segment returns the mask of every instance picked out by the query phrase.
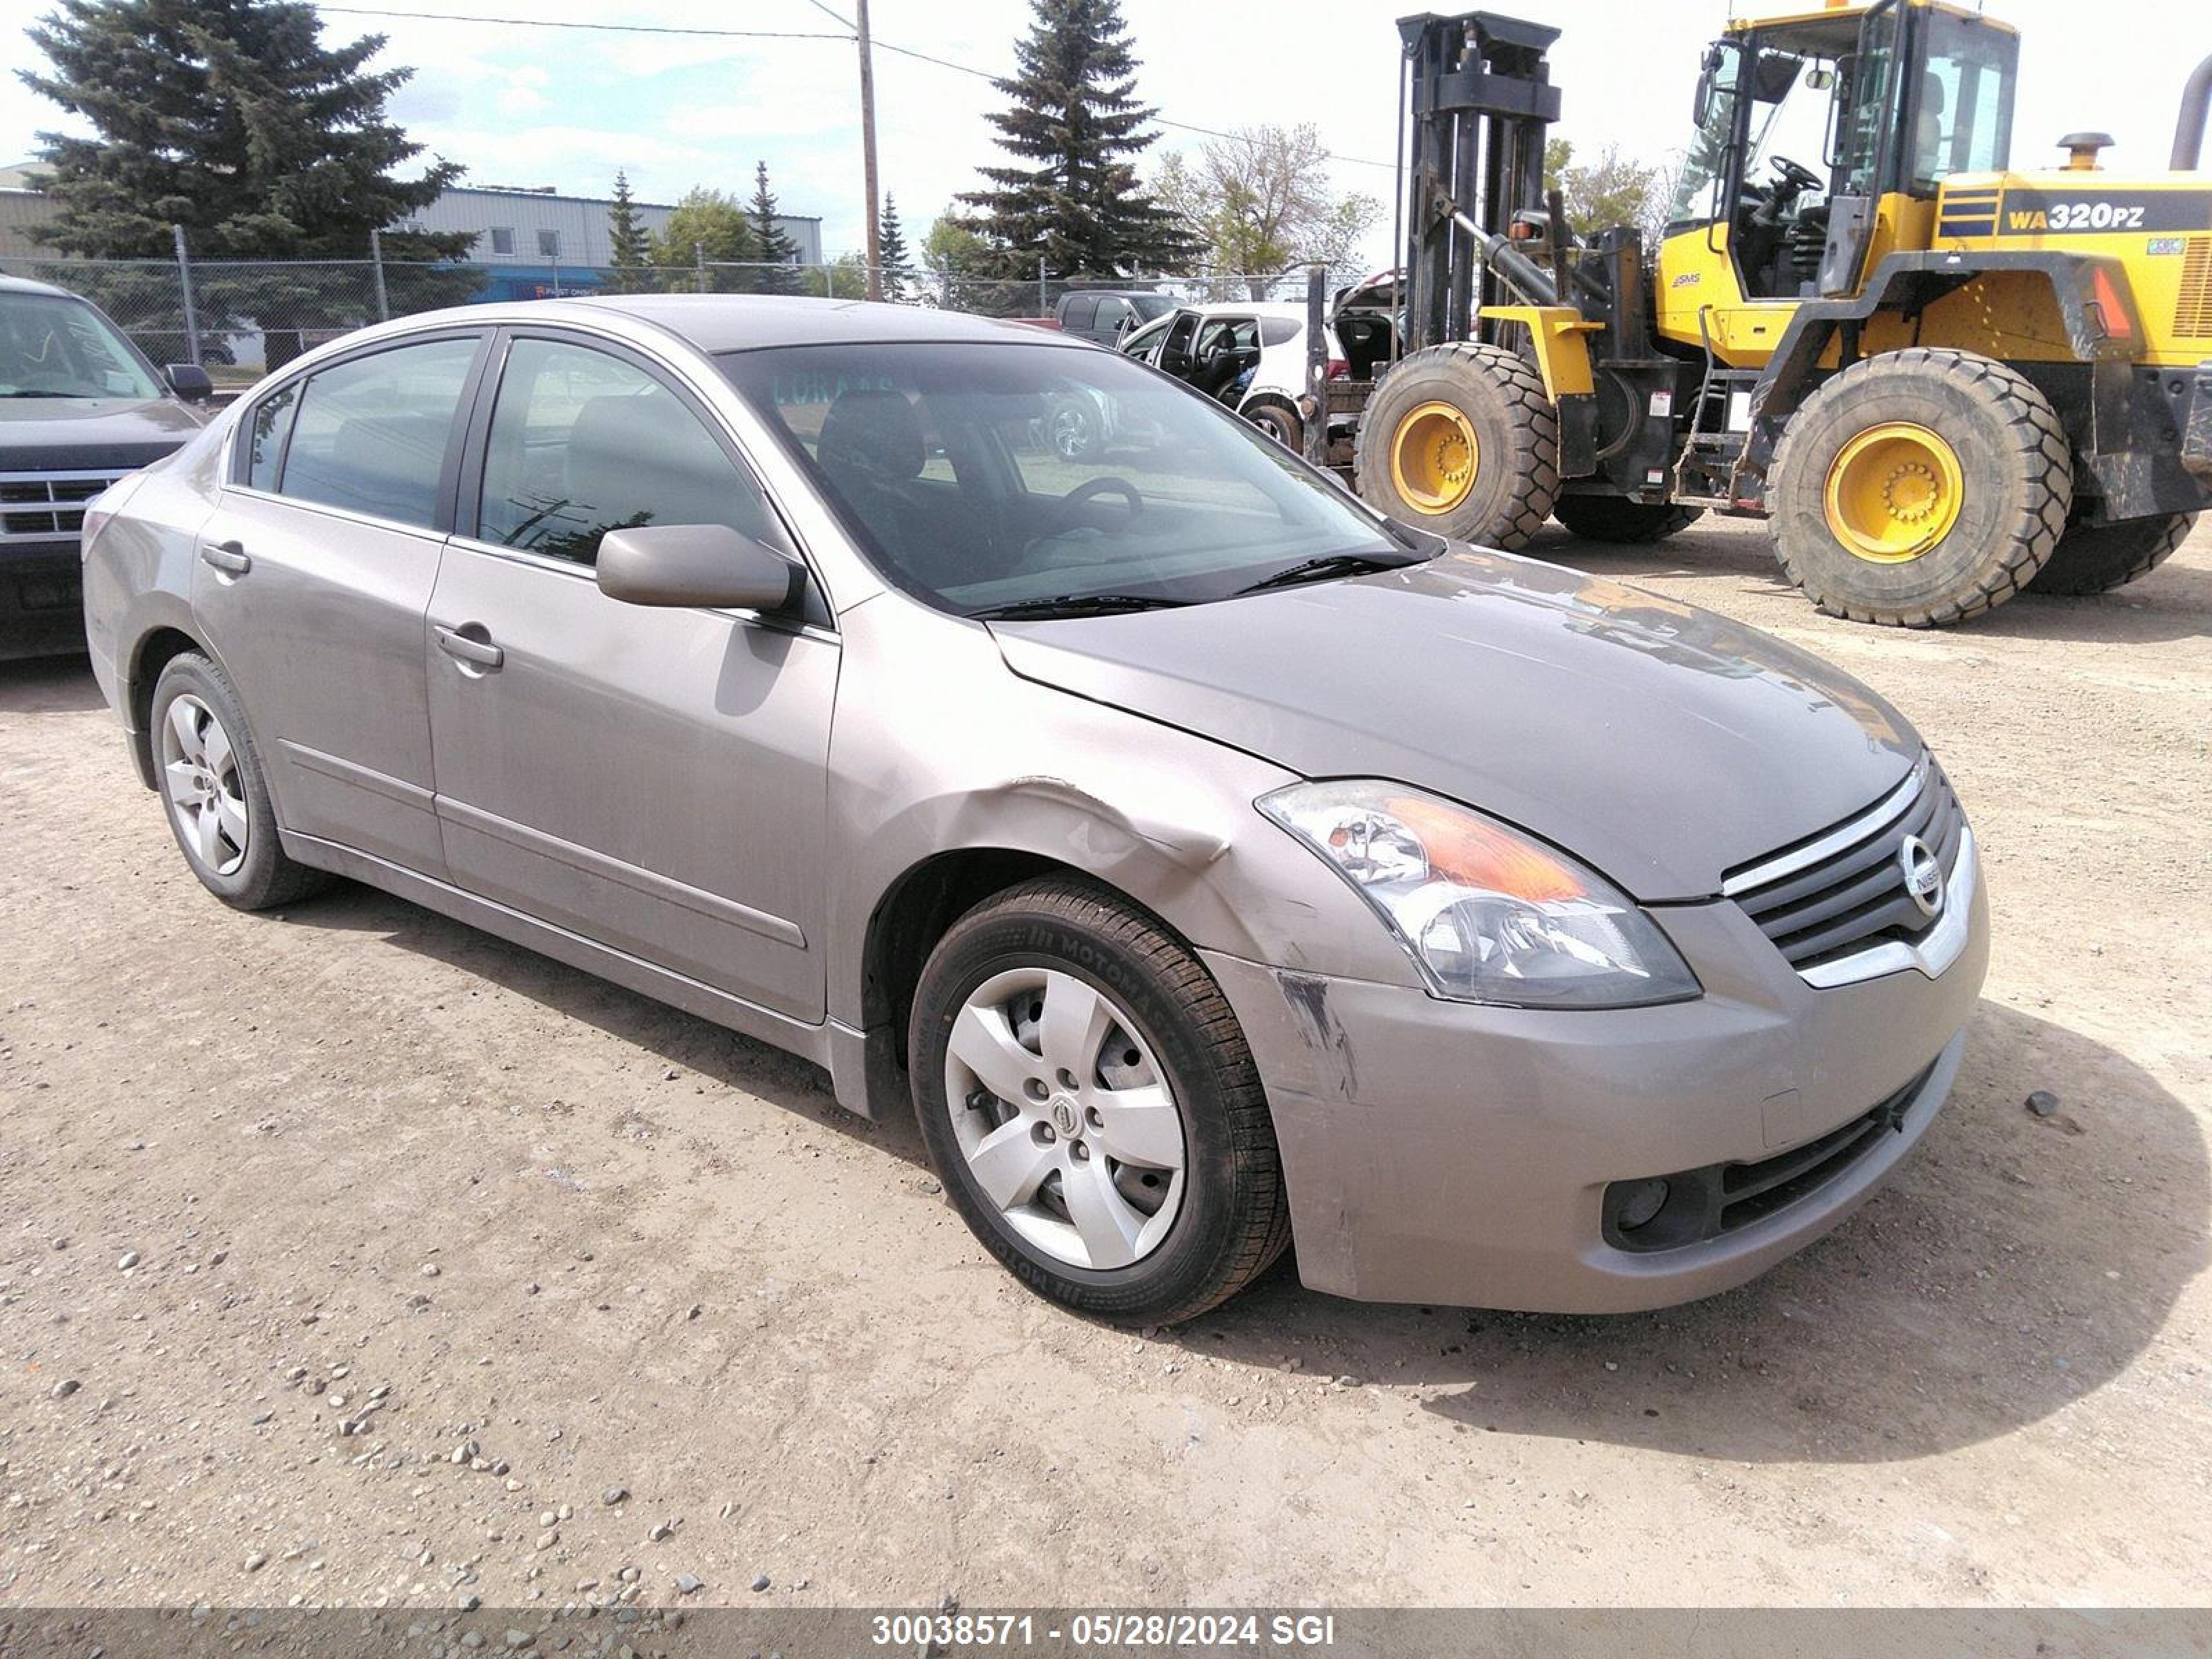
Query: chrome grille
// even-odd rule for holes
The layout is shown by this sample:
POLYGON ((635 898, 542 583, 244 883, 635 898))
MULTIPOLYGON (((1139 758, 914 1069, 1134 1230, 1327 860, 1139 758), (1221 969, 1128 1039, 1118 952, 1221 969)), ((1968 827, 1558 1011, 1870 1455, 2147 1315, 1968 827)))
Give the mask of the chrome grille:
POLYGON ((1907 837, 1917 837, 1934 851, 1948 885, 1967 837, 1965 815, 1939 766, 1925 756, 1903 785, 1875 806, 1829 831, 1729 873, 1723 887, 1801 974, 1817 983, 1836 983, 1837 975, 1814 971, 1893 941, 1917 945, 1938 929, 1942 918, 1927 916, 1906 889, 1901 850, 1907 837))
POLYGON ((84 506, 126 474, 122 470, 40 473, 0 472, 0 544, 46 541, 76 536, 81 529, 84 506))

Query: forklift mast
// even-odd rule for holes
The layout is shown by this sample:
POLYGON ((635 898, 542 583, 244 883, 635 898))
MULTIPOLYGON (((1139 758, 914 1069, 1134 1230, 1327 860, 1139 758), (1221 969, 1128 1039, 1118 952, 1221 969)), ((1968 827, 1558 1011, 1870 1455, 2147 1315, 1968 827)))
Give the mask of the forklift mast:
POLYGON ((1560 286, 1556 276, 1510 246, 1516 216, 1544 210, 1543 164, 1547 129, 1561 113, 1560 91, 1549 82, 1547 54, 1561 30, 1484 11, 1449 16, 1425 13, 1398 20, 1402 47, 1401 109, 1411 119, 1411 149, 1401 145, 1399 198, 1408 286, 1406 350, 1468 339, 1477 306, 1518 301, 1550 304, 1560 286))

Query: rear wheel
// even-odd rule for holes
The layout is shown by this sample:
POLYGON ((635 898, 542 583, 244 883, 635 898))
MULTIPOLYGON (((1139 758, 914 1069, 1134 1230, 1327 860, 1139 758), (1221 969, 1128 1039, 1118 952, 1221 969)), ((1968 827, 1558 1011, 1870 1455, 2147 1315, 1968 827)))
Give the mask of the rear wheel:
POLYGON ((1378 386, 1361 422, 1355 455, 1358 494, 1372 506, 1406 522, 1444 536, 1509 550, 1524 546, 1551 515, 1559 486, 1557 415, 1534 369, 1517 355, 1494 345, 1463 343, 1431 347, 1405 358, 1378 386))
POLYGON ((1285 447, 1294 452, 1302 452, 1304 441, 1303 422, 1295 410, 1283 404, 1271 400, 1247 405, 1242 412, 1248 420, 1285 447))
POLYGON ((2098 594, 2124 586, 2148 573, 2173 552, 2190 534, 2197 517, 2192 513, 2097 526, 2076 525, 2066 531, 2046 563, 2027 584, 2029 591, 2042 594, 2082 596, 2098 594))
POLYGON ((2072 500, 2071 452, 2054 409, 2037 386, 2008 366, 1972 352, 1915 348, 1864 360, 1828 380, 1788 422, 1776 456, 1771 495, 1772 545, 1785 573, 1823 611, 1873 623, 1920 627, 1948 625, 1993 608, 2027 586, 2048 560, 2063 532, 2072 500))
POLYGON ((193 872, 211 892, 234 908, 257 910, 295 902, 328 883, 327 875, 295 862, 283 852, 263 769, 234 691, 219 667, 207 656, 188 650, 168 661, 156 682, 150 708, 156 776, 173 832, 193 872))
POLYGON ((1618 544, 1650 544, 1666 538, 1701 519, 1704 510, 1670 503, 1646 504, 1616 496, 1597 495, 1560 496, 1553 504, 1553 515, 1570 532, 1589 539, 1618 544))
POLYGON ((1206 969, 1154 919, 1102 886, 1070 878, 1032 882, 988 901, 957 921, 932 953, 919 985, 908 1039, 915 1108, 932 1162, 954 1204, 981 1243, 1030 1287, 1079 1311, 1128 1322, 1170 1322, 1194 1316, 1234 1294, 1276 1259, 1289 1240, 1287 1206, 1272 1123, 1254 1062, 1233 1015, 1206 969))

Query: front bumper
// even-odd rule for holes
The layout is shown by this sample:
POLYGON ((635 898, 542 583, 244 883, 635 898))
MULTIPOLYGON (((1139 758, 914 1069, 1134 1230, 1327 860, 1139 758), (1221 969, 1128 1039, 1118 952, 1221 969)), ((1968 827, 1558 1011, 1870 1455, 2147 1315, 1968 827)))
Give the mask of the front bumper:
POLYGON ((1574 1313, 1627 1312, 1688 1301, 1741 1284, 1838 1225, 1905 1158, 1950 1090, 1987 965, 1986 894, 1978 879, 1960 952, 1934 979, 1916 967, 1832 989, 1808 986, 1733 902, 1655 911, 1706 989, 1696 1000, 1654 1007, 1589 1012, 1510 1009, 1443 1001, 1415 988, 1316 975, 1203 952, 1242 1023, 1268 1093, 1286 1175, 1301 1279, 1311 1288, 1357 1298, 1574 1313), (1607 1243, 1605 1193, 1612 1183, 1768 1159, 1814 1143, 1893 1100, 1883 1131, 1814 1185, 1729 1231, 1673 1249, 1629 1250, 1607 1243))
POLYGON ((76 538, 63 540, 0 544, 0 660, 81 652, 85 648, 82 606, 82 558, 76 538))

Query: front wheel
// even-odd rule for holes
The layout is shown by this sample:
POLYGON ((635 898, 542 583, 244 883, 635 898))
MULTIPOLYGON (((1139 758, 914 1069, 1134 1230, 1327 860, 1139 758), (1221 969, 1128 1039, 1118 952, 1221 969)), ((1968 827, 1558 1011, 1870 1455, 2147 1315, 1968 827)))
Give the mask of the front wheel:
POLYGON ((1390 517, 1443 536, 1509 551, 1525 546, 1553 512, 1559 486, 1557 414, 1535 370, 1520 356, 1498 346, 1463 342, 1428 348, 1406 357, 1381 380, 1362 417, 1356 444, 1356 483, 1362 500, 1390 517))
POLYGON ((1285 447, 1295 453, 1302 453, 1304 442, 1303 422, 1296 411, 1285 404, 1273 400, 1247 405, 1243 412, 1246 419, 1285 447))
POLYGON ((1233 1014, 1205 967, 1156 920, 1105 888, 1072 878, 1032 882, 991 899, 956 922, 931 955, 919 985, 908 1039, 915 1108, 932 1162, 954 1205, 979 1240, 1024 1284, 1073 1310, 1127 1322, 1169 1323, 1194 1317, 1235 1294, 1281 1254, 1290 1233, 1277 1144, 1256 1069, 1233 1014))
POLYGON ((2063 428, 2047 397, 2016 369, 1983 356, 1952 349, 1911 348, 1868 358, 1836 373, 1787 421, 1775 458, 1770 500, 1773 546, 1784 572, 1823 611, 1866 623, 1915 627, 1945 626, 1992 609, 2028 586, 2051 556, 2067 521, 2072 501, 2072 456, 2063 428))

